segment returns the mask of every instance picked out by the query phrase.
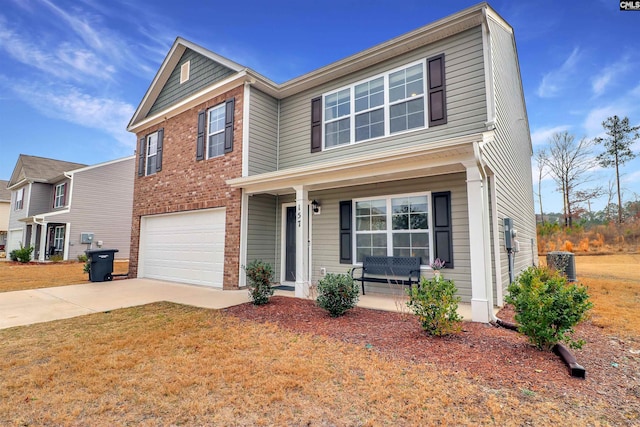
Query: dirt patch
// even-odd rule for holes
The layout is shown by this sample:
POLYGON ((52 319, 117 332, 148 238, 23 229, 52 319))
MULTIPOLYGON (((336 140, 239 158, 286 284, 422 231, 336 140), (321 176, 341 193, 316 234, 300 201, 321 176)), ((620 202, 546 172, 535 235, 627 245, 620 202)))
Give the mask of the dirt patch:
MULTIPOLYGON (((624 418, 640 423, 640 340, 633 338, 626 339, 606 335, 601 328, 586 322, 577 327, 577 336, 587 341, 583 349, 574 351, 578 361, 587 371, 586 380, 573 378, 560 358, 549 352, 542 352, 531 346, 523 336, 515 332, 481 323, 464 323, 462 332, 454 336, 439 338, 428 337, 421 329, 414 315, 367 309, 356 307, 339 318, 332 318, 312 301, 276 296, 265 306, 255 306, 249 303, 225 309, 226 313, 247 321, 275 324, 288 331, 322 336, 366 347, 386 357, 396 358, 415 363, 432 365, 439 370, 459 373, 492 389, 509 388, 532 394, 542 392, 565 398, 578 395, 593 405, 605 404, 619 413, 612 415, 614 420, 624 413, 624 418)), ((512 312, 504 308, 499 315, 506 320, 512 320, 512 312)))

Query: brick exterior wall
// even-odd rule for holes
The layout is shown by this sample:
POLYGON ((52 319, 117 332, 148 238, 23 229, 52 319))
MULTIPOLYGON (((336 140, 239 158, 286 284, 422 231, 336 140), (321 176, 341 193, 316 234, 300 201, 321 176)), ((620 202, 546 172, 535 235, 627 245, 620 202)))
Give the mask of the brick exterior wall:
POLYGON ((241 191, 227 186, 225 180, 242 176, 242 137, 243 87, 240 86, 137 134, 137 140, 164 127, 162 170, 154 175, 138 177, 136 164, 134 190, 129 277, 137 277, 141 216, 191 211, 211 208, 226 207, 225 259, 223 289, 237 289, 239 281, 241 191), (235 96, 233 151, 219 157, 196 161, 196 147, 198 111, 218 105, 235 96))

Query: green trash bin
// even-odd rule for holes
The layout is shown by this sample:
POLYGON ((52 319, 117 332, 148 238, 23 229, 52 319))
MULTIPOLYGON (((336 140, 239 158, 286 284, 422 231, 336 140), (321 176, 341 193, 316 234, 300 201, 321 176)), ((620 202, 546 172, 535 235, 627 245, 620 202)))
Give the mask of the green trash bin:
POLYGON ((85 251, 85 252, 90 263, 89 280, 92 282, 98 282, 111 281, 113 277, 114 254, 120 250, 116 249, 95 249, 85 251))

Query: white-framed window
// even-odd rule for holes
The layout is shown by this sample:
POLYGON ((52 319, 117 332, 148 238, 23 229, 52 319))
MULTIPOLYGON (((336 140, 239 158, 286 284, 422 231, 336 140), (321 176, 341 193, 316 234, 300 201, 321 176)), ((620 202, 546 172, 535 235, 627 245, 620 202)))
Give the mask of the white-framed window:
POLYGON ((21 210, 23 209, 24 199, 24 188, 20 188, 22 189, 16 191, 16 195, 15 199, 14 210, 21 210))
POLYGON ((55 186, 54 201, 54 208, 59 208, 64 206, 65 204, 66 183, 62 183, 55 186))
POLYGON ((403 195, 394 195, 363 199, 357 199, 353 201, 353 216, 355 234, 354 245, 355 261, 359 264, 363 262, 365 256, 379 256, 422 257, 421 264, 428 265, 431 261, 431 254, 430 211, 429 207, 430 193, 414 193, 403 195))
POLYGON ((323 95, 323 134, 324 148, 330 148, 352 144, 410 130, 426 128, 425 87, 425 61, 421 60, 374 77, 328 93, 323 95))
POLYGON ((225 141, 225 118, 226 106, 224 103, 210 109, 208 112, 207 127, 207 152, 206 157, 209 158, 216 157, 224 155, 225 151, 224 143, 225 141))
POLYGON ((157 157, 157 153, 158 133, 154 132, 146 137, 146 166, 145 170, 146 175, 150 175, 155 174, 157 169, 156 165, 157 157))
POLYGON ((54 247, 56 251, 62 251, 64 248, 64 243, 65 227, 63 226, 57 226, 55 227, 54 236, 54 247))

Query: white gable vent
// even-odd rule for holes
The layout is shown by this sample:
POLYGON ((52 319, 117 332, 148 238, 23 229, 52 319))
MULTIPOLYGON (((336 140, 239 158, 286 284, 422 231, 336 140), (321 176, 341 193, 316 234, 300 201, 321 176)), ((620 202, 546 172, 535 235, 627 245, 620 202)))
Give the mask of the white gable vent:
POLYGON ((190 72, 190 61, 186 61, 188 62, 183 63, 181 67, 180 80, 180 84, 181 84, 189 80, 190 72))

